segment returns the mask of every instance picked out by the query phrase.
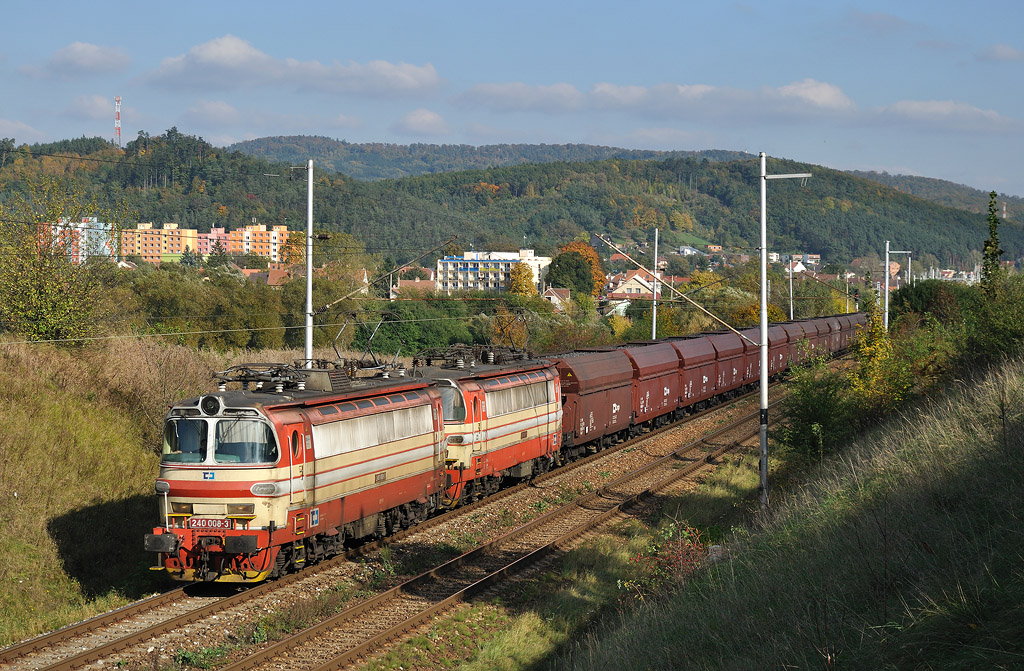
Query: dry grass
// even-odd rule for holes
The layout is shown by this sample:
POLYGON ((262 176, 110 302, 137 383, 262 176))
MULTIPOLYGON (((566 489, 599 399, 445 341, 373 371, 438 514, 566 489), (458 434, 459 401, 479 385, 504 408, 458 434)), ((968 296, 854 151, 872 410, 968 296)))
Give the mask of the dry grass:
POLYGON ((157 522, 153 491, 162 419, 170 403, 216 388, 210 373, 244 361, 291 361, 302 356, 300 351, 212 353, 146 340, 114 340, 79 349, 62 349, 44 345, 0 344, 0 484, 0 646, 110 609, 157 587, 146 568, 152 558, 142 551, 142 536, 157 522))

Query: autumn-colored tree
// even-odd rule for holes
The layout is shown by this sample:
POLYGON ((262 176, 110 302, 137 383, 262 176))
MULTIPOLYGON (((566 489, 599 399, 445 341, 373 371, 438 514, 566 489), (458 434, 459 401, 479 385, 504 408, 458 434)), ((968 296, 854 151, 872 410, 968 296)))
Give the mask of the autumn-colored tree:
POLYGON ((690 276, 690 282, 689 286, 691 290, 711 285, 719 282, 722 278, 714 272, 708 271, 695 270, 690 276))
POLYGON ((533 280, 533 272, 531 267, 527 263, 519 262, 512 267, 509 280, 508 289, 509 293, 521 296, 537 295, 537 290, 533 280))
POLYGON ((579 241, 574 241, 558 249, 560 253, 570 252, 570 251, 579 253, 589 265, 593 283, 593 288, 590 294, 595 297, 601 294, 605 284, 605 277, 604 272, 600 258, 596 250, 590 245, 585 242, 579 241))
POLYGON ((491 321, 491 328, 490 339, 493 344, 509 346, 520 350, 525 349, 529 339, 529 332, 527 324, 521 316, 513 313, 502 305, 496 311, 491 321))
POLYGON ((288 265, 297 265, 304 264, 305 260, 305 246, 306 238, 305 231, 290 231, 283 245, 279 248, 279 252, 278 256, 281 263, 288 265))
MULTIPOLYGON (((116 238, 121 224, 132 216, 122 202, 110 207, 101 205, 70 179, 46 176, 27 180, 27 192, 16 192, 0 206, 0 279, 0 328, 36 340, 65 340, 73 342, 95 332, 100 321, 98 313, 100 304, 98 275, 77 260, 75 250, 81 250, 83 231, 65 223, 80 221, 87 217, 94 217, 110 227, 110 235, 116 238)), ((97 235, 98 229, 86 231, 88 235, 97 235)))
POLYGON ((896 408, 902 401, 907 390, 911 387, 912 379, 907 362, 895 356, 892 342, 889 334, 886 330, 880 307, 874 304, 866 327, 860 330, 854 342, 853 349, 858 365, 851 375, 852 390, 859 406, 867 414, 882 414, 896 408))

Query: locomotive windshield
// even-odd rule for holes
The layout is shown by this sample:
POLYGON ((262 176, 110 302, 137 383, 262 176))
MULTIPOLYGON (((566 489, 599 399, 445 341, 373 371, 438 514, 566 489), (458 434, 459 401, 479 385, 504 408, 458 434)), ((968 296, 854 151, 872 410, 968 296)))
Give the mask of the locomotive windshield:
POLYGON ((180 463, 203 463, 206 459, 208 426, 206 420, 200 419, 192 419, 177 418, 166 421, 165 426, 162 453, 163 462, 180 463))
POLYGON ((222 419, 217 422, 216 430, 214 459, 218 463, 268 463, 278 461, 278 450, 272 429, 269 425, 257 420, 237 419, 222 419))
POLYGON ((165 424, 162 459, 166 463, 200 464, 208 462, 208 456, 212 447, 213 462, 219 464, 263 464, 276 462, 279 456, 277 444, 271 426, 261 421, 245 419, 201 419, 169 418, 165 424), (212 446, 210 442, 210 433, 211 423, 213 427, 212 446))

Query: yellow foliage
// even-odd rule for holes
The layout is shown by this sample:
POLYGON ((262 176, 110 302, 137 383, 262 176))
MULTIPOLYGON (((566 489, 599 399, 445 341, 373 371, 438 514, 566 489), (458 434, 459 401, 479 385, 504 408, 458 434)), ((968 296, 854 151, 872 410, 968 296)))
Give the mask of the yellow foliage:
POLYGON ((691 290, 709 285, 719 281, 722 278, 710 271, 694 270, 690 276, 690 286, 691 290))
POLYGON ((608 322, 613 334, 617 340, 621 340, 626 331, 632 326, 632 321, 628 318, 624 316, 613 314, 608 318, 608 322))
POLYGON ((906 365, 895 357, 892 343, 889 335, 885 328, 880 308, 875 305, 866 326, 860 329, 852 347, 859 365, 851 375, 851 388, 860 405, 868 412, 884 413, 892 410, 899 406, 911 386, 911 381, 906 365))

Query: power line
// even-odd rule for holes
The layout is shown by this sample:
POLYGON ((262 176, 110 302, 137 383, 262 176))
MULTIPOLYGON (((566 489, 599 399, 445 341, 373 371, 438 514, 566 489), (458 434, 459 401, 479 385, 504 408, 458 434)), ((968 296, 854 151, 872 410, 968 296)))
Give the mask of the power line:
MULTIPOLYGON (((38 340, 0 341, 0 345, 45 344, 76 343, 118 340, 127 340, 157 337, 178 337, 188 335, 198 335, 221 334, 244 332, 255 332, 304 329, 305 324, 264 327, 248 327, 232 329, 218 329, 183 331, 176 331, 161 333, 138 333, 134 334, 38 340)), ((421 323, 445 321, 465 321, 465 317, 448 317, 426 318, 394 320, 384 320, 383 324, 400 324, 421 323)), ((353 324, 357 326, 376 326, 378 321, 348 321, 346 322, 330 322, 314 324, 314 328, 321 328, 353 324)))

